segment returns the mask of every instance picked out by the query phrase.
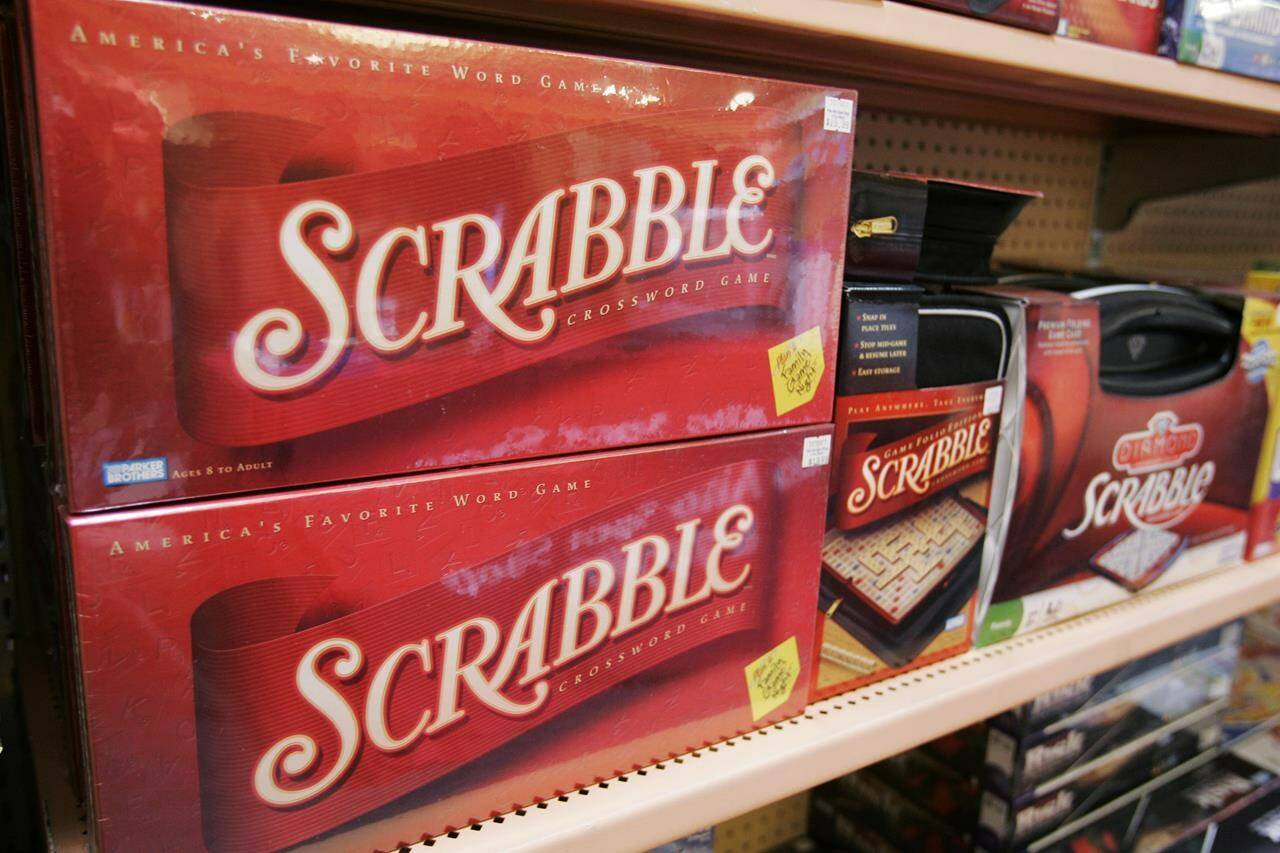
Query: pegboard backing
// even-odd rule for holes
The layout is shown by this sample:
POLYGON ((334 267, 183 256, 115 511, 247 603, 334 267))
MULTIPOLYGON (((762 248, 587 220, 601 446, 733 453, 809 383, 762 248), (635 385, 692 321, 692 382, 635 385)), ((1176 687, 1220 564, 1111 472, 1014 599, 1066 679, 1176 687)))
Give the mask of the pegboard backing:
POLYGON ((809 799, 809 790, 774 802, 717 825, 713 833, 713 853, 764 853, 803 835, 806 830, 809 799))
POLYGON ((1240 283, 1254 260, 1280 258, 1280 179, 1270 179, 1153 201, 1139 207, 1125 229, 1101 237, 1099 267, 1105 270, 1140 278, 1218 278, 1240 283))
POLYGON ((997 246, 996 259, 1009 263, 1074 270, 1084 270, 1088 265, 1093 215, 1103 144, 1102 136, 1022 128, 985 121, 915 115, 888 110, 862 110, 858 116, 855 167, 875 171, 894 171, 1040 190, 1045 196, 1027 207, 997 246))

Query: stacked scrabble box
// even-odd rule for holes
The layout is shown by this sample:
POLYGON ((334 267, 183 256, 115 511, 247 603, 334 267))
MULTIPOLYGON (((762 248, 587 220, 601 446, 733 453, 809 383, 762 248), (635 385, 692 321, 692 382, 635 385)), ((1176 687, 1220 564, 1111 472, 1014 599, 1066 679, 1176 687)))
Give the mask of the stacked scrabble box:
POLYGON ((855 103, 848 91, 637 63, 231 11, 112 0, 46 0, 23 8, 34 194, 41 244, 44 353, 70 634, 95 842, 107 851, 177 845, 251 851, 321 841, 342 849, 389 849, 781 719, 803 708, 810 678, 855 103))

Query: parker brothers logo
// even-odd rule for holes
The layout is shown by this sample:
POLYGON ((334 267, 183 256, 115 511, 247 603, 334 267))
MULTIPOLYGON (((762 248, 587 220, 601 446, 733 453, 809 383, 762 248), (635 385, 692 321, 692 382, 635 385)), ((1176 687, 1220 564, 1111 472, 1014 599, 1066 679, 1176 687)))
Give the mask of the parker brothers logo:
POLYGON ((318 224, 324 253, 333 259, 361 249, 352 215, 341 204, 318 198, 298 203, 283 217, 278 236, 279 250, 288 268, 323 312, 326 329, 306 329, 297 312, 279 305, 258 312, 240 328, 234 339, 233 358, 236 374, 261 394, 289 394, 315 386, 341 366, 344 354, 356 339, 386 358, 402 357, 415 347, 466 335, 469 322, 460 305, 464 299, 503 338, 525 346, 547 341, 559 324, 557 302, 564 297, 674 265, 758 257, 773 245, 773 228, 749 237, 743 222, 758 218, 775 179, 774 165, 762 154, 750 154, 732 166, 732 194, 726 202, 715 199, 719 162, 711 158, 692 162, 689 178, 669 165, 636 168, 630 194, 618 180, 600 177, 549 190, 526 211, 509 245, 504 246, 502 216, 476 211, 427 224, 407 223, 391 227, 369 242, 355 277, 354 311, 327 260, 306 238, 318 224), (383 290, 394 263, 416 263, 424 273, 434 272, 434 301, 402 328, 389 328, 383 290), (312 339, 322 342, 319 356, 302 368, 297 364, 312 339), (568 229, 561 228, 562 206, 570 208, 568 229), (558 256, 564 256, 563 277, 556 276, 558 256), (712 236, 713 221, 723 219, 712 236))
POLYGON ((1199 423, 1182 424, 1173 411, 1163 410, 1152 416, 1145 430, 1124 434, 1117 440, 1112 453, 1112 466, 1128 476, 1117 480, 1111 471, 1101 472, 1091 480, 1086 490, 1084 515, 1076 525, 1063 531, 1064 538, 1073 540, 1091 528, 1103 528, 1125 521, 1135 529, 1157 530, 1170 528, 1184 520, 1205 500, 1216 470, 1213 461, 1191 462, 1203 447, 1204 429, 1199 423))

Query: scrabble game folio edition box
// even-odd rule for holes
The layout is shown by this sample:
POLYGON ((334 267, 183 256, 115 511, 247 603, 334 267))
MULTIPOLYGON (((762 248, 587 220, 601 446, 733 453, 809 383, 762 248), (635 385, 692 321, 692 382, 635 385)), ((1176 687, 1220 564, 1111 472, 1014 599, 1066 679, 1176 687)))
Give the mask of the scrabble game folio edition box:
POLYGON ((830 421, 856 95, 817 86, 242 12, 119 0, 41 0, 24 6, 39 178, 49 380, 57 417, 52 432, 69 509, 78 512, 830 421))
POLYGON ((1017 428, 1019 451, 1008 482, 999 570, 985 573, 977 644, 984 645, 1065 620, 1165 584, 1185 580, 1239 560, 1275 551, 1280 490, 1273 458, 1277 442, 1277 356, 1280 334, 1275 297, 1144 285, 1086 285, 1067 283, 1004 283, 994 290, 1024 303, 1026 335, 1013 354, 1008 383, 1019 391, 1010 395, 1001 417, 1017 428))
POLYGON ((992 297, 931 293, 910 285, 846 285, 826 533, 823 541, 814 673, 814 698, 830 696, 969 649, 986 539, 991 480, 998 449, 1005 365, 1010 345, 1010 303, 992 297))
POLYGON ((807 701, 830 430, 829 424, 343 485, 67 517, 94 831, 102 850, 140 850, 166 846, 223 851, 279 849, 306 842, 327 850, 392 849, 794 716, 807 701))

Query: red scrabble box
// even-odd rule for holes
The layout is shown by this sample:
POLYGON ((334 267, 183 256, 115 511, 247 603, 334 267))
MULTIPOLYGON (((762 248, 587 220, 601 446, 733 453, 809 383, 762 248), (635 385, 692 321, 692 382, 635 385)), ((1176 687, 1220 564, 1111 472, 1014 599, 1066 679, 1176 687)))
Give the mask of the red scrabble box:
POLYGON ((813 691, 816 698, 825 698, 970 649, 975 605, 986 544, 993 473, 997 465, 1005 372, 1011 347, 1013 305, 997 299, 954 292, 941 293, 906 284, 851 283, 846 285, 831 472, 817 607, 813 691))
POLYGON ((72 517, 68 521, 96 835, 106 850, 154 849, 159 840, 189 849, 260 850, 324 840, 337 849, 389 849, 782 719, 802 710, 807 694, 830 431, 829 425, 253 497, 72 517), (458 538, 458 530, 484 530, 484 536, 458 538))
POLYGON ((63 470, 70 508, 78 511, 826 421, 829 417, 855 106, 853 93, 793 83, 248 13, 119 0, 38 0, 26 10, 38 138, 49 323, 63 470))
POLYGON ((1045 279, 1033 275, 1012 280, 997 291, 1025 303, 1027 336, 1013 354, 1026 390, 1004 417, 1019 424, 1020 450, 1010 489, 1007 530, 998 571, 985 577, 979 644, 984 645, 1057 623, 1153 589, 1196 577, 1245 557, 1250 524, 1266 506, 1252 508, 1260 447, 1273 405, 1268 385, 1275 385, 1274 304, 1255 298, 1233 300, 1169 286, 1045 279))

